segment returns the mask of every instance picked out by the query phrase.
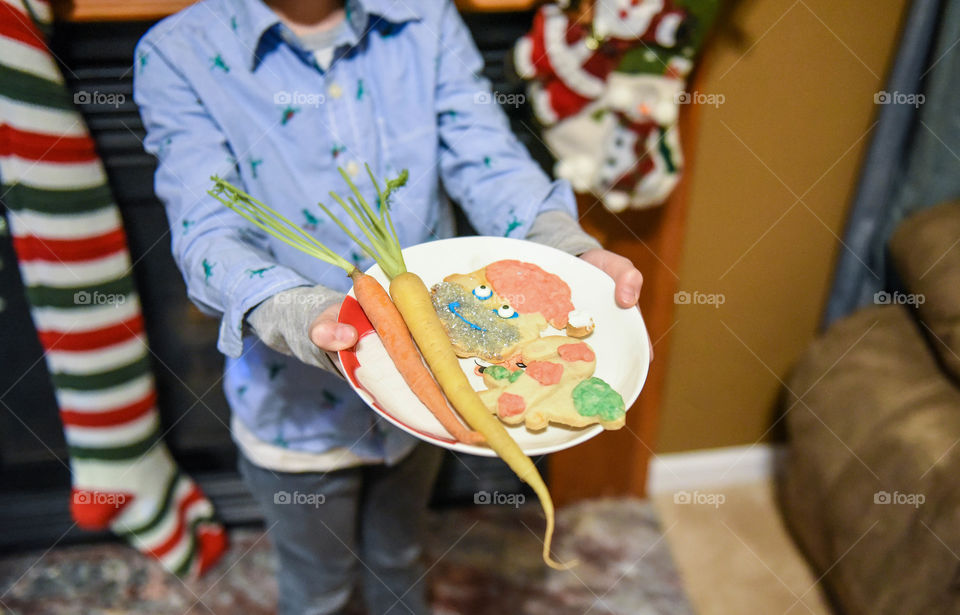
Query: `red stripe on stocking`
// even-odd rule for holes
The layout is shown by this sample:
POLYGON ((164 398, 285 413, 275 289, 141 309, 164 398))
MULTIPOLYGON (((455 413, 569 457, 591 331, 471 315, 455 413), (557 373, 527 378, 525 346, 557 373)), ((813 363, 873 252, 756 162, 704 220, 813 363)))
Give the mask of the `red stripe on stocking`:
POLYGON ((123 407, 103 412, 78 411, 65 408, 61 410, 60 414, 63 424, 75 427, 111 427, 130 422, 140 418, 156 407, 156 393, 151 390, 143 399, 123 407))
POLYGON ((0 36, 16 40, 40 50, 47 50, 42 36, 30 17, 22 12, 17 10, 7 2, 0 0, 0 36))
POLYGON ((38 330, 38 336, 43 347, 47 350, 76 351, 84 351, 98 349, 126 341, 144 332, 143 318, 139 314, 125 321, 117 324, 82 332, 67 332, 55 330, 38 330))
POLYGON ((98 160, 93 140, 88 135, 78 136, 68 136, 40 133, 18 129, 8 124, 0 125, 0 156, 9 156, 14 155, 20 158, 33 161, 42 161, 54 163, 84 163, 98 160))
POLYGON ((118 228, 112 231, 99 235, 82 239, 55 239, 43 238, 33 235, 27 235, 14 237, 13 244, 20 261, 80 262, 103 258, 117 253, 126 250, 126 237, 122 228, 118 228))

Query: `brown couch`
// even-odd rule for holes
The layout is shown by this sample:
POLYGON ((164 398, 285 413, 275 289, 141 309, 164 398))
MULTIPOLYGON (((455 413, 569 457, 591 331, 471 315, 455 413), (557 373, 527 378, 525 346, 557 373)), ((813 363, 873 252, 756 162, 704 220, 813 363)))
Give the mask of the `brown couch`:
POLYGON ((839 611, 847 615, 960 614, 960 206, 959 202, 928 209, 903 222, 890 243, 891 257, 904 289, 898 293, 877 295, 875 304, 835 324, 806 352, 788 380, 784 411, 788 434, 788 454, 780 484, 781 505, 788 524, 839 611))

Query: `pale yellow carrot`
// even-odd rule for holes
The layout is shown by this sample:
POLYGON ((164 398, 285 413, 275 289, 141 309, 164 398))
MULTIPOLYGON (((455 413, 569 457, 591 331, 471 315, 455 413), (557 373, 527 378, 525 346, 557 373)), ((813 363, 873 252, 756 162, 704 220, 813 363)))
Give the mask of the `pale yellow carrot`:
POLYGON ((548 489, 532 460, 526 455, 500 422, 487 408, 469 382, 433 307, 430 294, 422 280, 415 273, 405 272, 392 278, 389 289, 392 298, 438 383, 453 406, 470 426, 485 436, 487 443, 536 494, 543 508, 547 520, 542 554, 544 560, 551 568, 566 569, 576 565, 575 561, 560 563, 553 559, 550 553, 555 522, 554 506, 548 489))

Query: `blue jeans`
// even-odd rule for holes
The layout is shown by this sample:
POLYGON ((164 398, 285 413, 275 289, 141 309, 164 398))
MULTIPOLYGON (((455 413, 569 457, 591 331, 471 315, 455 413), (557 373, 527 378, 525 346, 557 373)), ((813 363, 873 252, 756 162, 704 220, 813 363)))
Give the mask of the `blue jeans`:
POLYGON ((441 448, 420 443, 411 453, 394 466, 366 466, 325 473, 278 473, 255 465, 240 454, 238 465, 246 484, 261 508, 278 563, 279 615, 325 615, 341 613, 349 600, 357 573, 362 573, 363 598, 371 615, 428 615, 421 543, 427 506, 442 456, 441 448))

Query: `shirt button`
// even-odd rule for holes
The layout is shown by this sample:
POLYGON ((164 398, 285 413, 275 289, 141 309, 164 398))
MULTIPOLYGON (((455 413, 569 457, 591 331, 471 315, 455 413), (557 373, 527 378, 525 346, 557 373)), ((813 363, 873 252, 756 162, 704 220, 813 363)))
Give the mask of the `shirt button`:
POLYGON ((328 93, 333 99, 337 99, 341 97, 343 93, 343 91, 340 85, 336 83, 331 83, 328 88, 328 93))

